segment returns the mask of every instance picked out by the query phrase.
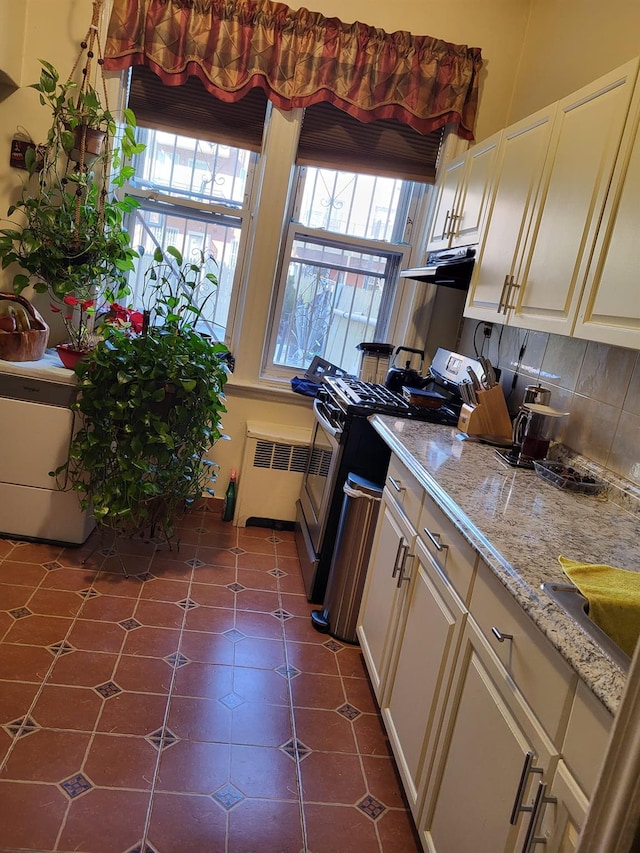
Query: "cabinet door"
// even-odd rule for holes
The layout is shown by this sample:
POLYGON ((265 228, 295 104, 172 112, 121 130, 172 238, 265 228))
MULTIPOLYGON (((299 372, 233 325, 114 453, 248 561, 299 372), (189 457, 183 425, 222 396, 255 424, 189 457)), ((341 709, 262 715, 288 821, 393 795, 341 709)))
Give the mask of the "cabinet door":
POLYGON ((418 826, 423 845, 433 853, 501 853, 522 849, 531 814, 530 810, 537 785, 553 772, 557 755, 510 680, 508 674, 495 657, 469 617, 465 628, 443 735, 418 826))
POLYGON ((549 853, 574 853, 577 848, 578 838, 588 810, 588 801, 564 762, 559 761, 553 781, 547 795, 553 801, 542 804, 540 825, 535 835, 546 840, 545 850, 549 853))
POLYGON ((516 305, 508 320, 510 325, 568 335, 572 330, 586 270, 617 155, 638 69, 637 58, 559 102, 537 205, 529 235, 525 259, 517 274, 516 305))
POLYGON ((417 540, 413 574, 410 584, 403 628, 399 637, 397 658, 391 666, 382 704, 382 713, 408 800, 413 812, 417 816, 419 779, 428 769, 439 730, 443 707, 450 683, 456 653, 466 612, 462 603, 430 558, 421 541, 417 540))
POLYGON ((450 247, 454 230, 456 201, 463 178, 465 167, 465 157, 453 161, 446 166, 438 182, 436 199, 433 211, 433 219, 430 235, 427 246, 428 251, 450 247))
POLYGON ((640 302, 637 278, 637 243, 640 230, 640 209, 638 202, 640 195, 640 84, 636 89, 628 122, 606 204, 573 334, 578 337, 640 350, 640 302))
POLYGON ((552 121, 556 108, 555 104, 504 130, 500 147, 493 194, 477 261, 473 273, 464 313, 467 317, 503 322, 508 309, 511 282, 516 280, 518 254, 525 245, 528 226, 539 186, 550 137, 552 121))
POLYGON ((391 502, 389 493, 385 490, 377 523, 357 627, 357 634, 374 691, 380 704, 387 670, 392 650, 402 602, 407 586, 405 580, 410 577, 413 559, 412 549, 415 541, 415 532, 401 516, 391 502))
POLYGON ((452 246, 472 245, 478 243, 486 213, 495 170, 498 147, 503 132, 499 132, 470 149, 466 154, 464 175, 454 214, 452 246))

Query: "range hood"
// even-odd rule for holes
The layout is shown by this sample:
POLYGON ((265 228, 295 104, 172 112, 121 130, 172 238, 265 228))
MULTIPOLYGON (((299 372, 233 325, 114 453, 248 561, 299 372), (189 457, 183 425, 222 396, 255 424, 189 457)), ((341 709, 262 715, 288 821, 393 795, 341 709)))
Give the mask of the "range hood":
POLYGON ((400 277, 452 288, 467 292, 475 260, 476 248, 471 246, 447 249, 429 253, 424 267, 411 268, 400 271, 400 277))

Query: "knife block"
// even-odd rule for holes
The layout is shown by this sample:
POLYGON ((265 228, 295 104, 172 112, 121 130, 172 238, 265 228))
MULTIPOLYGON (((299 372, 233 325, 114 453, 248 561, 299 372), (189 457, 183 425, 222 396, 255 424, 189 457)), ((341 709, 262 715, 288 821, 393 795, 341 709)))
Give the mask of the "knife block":
POLYGON ((484 435, 507 439, 512 439, 512 425, 501 385, 496 385, 489 389, 481 389, 476 391, 478 403, 475 407, 463 403, 458 423, 458 429, 470 435, 484 435))

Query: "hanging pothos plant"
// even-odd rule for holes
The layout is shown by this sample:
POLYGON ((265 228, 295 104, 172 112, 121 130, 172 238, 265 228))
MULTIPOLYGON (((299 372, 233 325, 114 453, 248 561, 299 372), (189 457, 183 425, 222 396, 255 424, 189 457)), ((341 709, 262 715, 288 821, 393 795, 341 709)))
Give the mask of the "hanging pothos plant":
POLYGON ((82 427, 73 437, 68 462, 52 474, 64 474, 79 494, 82 507, 90 511, 99 525, 120 536, 143 535, 172 541, 174 521, 181 511, 204 494, 213 492, 217 466, 205 457, 213 444, 222 437, 221 416, 226 410, 223 389, 228 377, 227 348, 204 337, 196 327, 202 316, 202 302, 198 295, 218 286, 215 275, 207 271, 203 254, 197 263, 185 260, 177 249, 169 247, 164 254, 159 248, 145 276, 147 299, 143 332, 136 332, 140 318, 117 306, 102 325, 103 339, 93 351, 91 357, 77 367, 79 396, 73 407, 81 417, 82 427))

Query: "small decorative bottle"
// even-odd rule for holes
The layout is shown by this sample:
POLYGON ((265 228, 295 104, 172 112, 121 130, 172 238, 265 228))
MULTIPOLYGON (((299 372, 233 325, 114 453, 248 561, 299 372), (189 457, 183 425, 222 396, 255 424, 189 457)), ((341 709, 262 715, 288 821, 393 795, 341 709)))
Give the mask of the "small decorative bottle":
POLYGON ((230 473, 230 480, 225 494, 222 515, 222 521, 231 521, 234 515, 236 499, 236 472, 234 468, 230 473))

